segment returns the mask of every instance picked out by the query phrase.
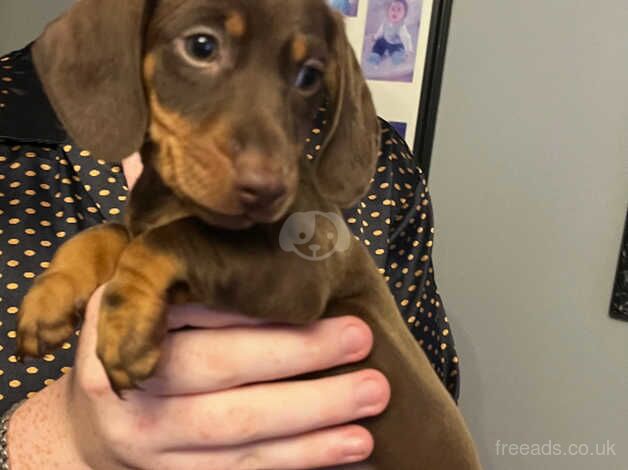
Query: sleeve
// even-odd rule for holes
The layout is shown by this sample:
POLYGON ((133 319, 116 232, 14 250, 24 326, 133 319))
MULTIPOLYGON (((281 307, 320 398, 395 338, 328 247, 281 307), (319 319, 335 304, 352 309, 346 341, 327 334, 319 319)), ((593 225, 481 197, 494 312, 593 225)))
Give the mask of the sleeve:
MULTIPOLYGON (((436 283, 432 255, 434 240, 434 218, 431 201, 425 177, 404 140, 387 121, 380 120, 382 132, 380 153, 370 189, 364 197, 354 208, 344 211, 345 218, 354 235, 365 245, 388 284, 408 328, 422 348, 449 392, 457 401, 459 394, 459 362, 452 333, 436 283)), ((323 106, 306 143, 307 159, 316 159, 320 150, 325 128, 328 123, 327 110, 323 106)))
POLYGON ((374 38, 377 40, 378 39, 382 37, 383 37, 384 33, 384 24, 382 24, 379 28, 375 34, 374 38))
POLYGON ((434 224, 432 204, 425 177, 405 142, 389 124, 382 121, 382 144, 381 153, 371 190, 356 209, 347 214, 349 225, 370 251, 388 283, 408 327, 427 355, 435 370, 456 401, 459 394, 459 362, 452 333, 436 283, 432 255, 434 240, 434 224))
POLYGON ((406 50, 406 52, 411 53, 414 51, 413 43, 411 35, 406 25, 403 25, 400 31, 400 34, 401 40, 406 50))
POLYGON ((31 396, 69 371, 73 363, 77 342, 77 335, 73 335, 59 348, 40 359, 30 359, 22 364, 15 355, 16 343, 17 313, 24 297, 37 276, 47 269, 56 251, 64 242, 85 229, 121 214, 126 194, 121 167, 90 158, 88 152, 68 144, 45 146, 39 143, 13 142, 3 144, 0 140, 0 213, 8 222, 0 226, 0 339, 0 413, 4 413, 13 404, 31 396))

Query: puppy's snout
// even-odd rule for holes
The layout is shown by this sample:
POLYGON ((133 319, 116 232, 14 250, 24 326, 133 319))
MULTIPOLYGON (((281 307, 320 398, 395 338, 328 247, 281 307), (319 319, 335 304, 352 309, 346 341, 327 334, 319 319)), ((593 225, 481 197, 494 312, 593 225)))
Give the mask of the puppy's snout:
POLYGON ((271 208, 286 197, 287 193, 287 186, 281 179, 270 174, 252 172, 241 176, 237 184, 241 203, 246 209, 257 210, 271 208))

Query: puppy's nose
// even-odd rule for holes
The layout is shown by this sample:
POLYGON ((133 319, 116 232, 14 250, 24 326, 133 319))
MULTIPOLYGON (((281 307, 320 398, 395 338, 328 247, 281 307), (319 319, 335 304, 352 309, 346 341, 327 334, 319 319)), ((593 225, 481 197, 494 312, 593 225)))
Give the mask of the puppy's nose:
POLYGON ((271 207, 286 196, 287 188, 284 182, 280 179, 271 175, 260 173, 250 173, 241 177, 237 184, 240 195, 240 199, 243 206, 249 209, 262 209, 271 207))

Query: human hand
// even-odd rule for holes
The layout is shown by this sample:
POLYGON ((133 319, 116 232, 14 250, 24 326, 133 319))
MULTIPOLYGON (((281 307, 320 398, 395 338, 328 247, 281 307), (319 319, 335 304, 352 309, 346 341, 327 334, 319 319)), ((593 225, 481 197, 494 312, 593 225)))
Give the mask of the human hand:
MULTIPOLYGON (((366 325, 356 318, 347 317, 323 320, 306 328, 265 325, 246 317, 209 311, 197 306, 174 307, 169 315, 171 332, 164 343, 162 360, 153 378, 142 385, 144 391, 128 392, 122 402, 111 390, 104 371, 95 353, 97 314, 101 293, 97 292, 87 309, 74 368, 48 396, 56 396, 59 407, 67 409, 65 421, 61 412, 57 428, 68 430, 66 441, 54 443, 66 452, 64 464, 74 469, 177 469, 210 468, 215 470, 298 469, 326 467, 364 460, 372 451, 373 441, 367 430, 359 426, 346 424, 360 418, 379 414, 386 407, 390 393, 387 381, 378 371, 369 370, 322 379, 270 382, 361 360, 367 356, 372 346, 372 337, 366 325), (192 330, 175 331, 186 325, 197 328, 192 330)), ((9 441, 14 468, 19 468, 25 428, 32 424, 27 403, 15 414, 9 441)))

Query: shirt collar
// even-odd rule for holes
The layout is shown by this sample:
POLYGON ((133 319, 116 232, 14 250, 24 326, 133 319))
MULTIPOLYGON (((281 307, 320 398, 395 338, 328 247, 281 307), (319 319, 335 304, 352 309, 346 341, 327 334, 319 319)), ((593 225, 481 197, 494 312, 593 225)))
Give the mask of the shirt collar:
POLYGON ((64 144, 70 139, 58 119, 45 93, 34 66, 31 53, 31 44, 25 48, 0 57, 0 139, 11 140, 21 142, 33 142, 45 144, 64 144))

